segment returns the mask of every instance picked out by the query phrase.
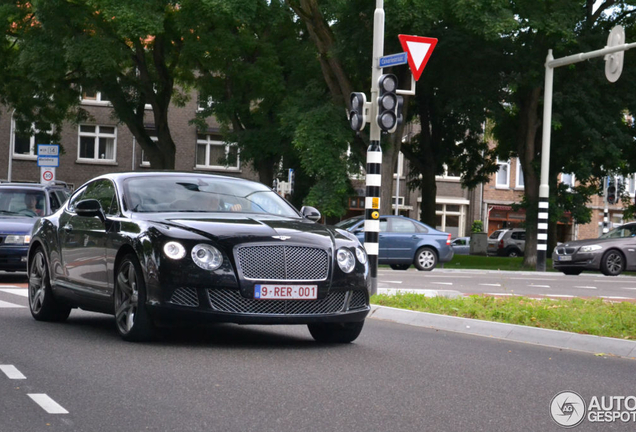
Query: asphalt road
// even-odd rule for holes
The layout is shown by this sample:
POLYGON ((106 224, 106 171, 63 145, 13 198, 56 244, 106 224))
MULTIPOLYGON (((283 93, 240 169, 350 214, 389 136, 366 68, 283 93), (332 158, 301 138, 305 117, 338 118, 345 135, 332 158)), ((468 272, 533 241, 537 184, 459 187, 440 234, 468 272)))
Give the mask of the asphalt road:
MULTIPOLYGON (((0 301, 21 307, 0 307, 0 431, 14 432, 63 431, 296 431, 544 431, 561 430, 548 416, 549 401, 560 391, 574 390, 588 400, 593 396, 636 396, 633 379, 636 360, 597 356, 493 339, 414 327, 369 319, 359 339, 350 345, 326 346, 315 343, 304 326, 249 326, 227 325, 171 330, 159 341, 143 344, 125 343, 118 337, 112 317, 74 310, 65 324, 41 323, 31 319, 23 287, 0 292, 0 301)), ((587 424, 574 430, 634 430, 634 424, 587 424)))
POLYGON ((452 290, 464 294, 486 294, 503 296, 518 295, 534 297, 546 297, 561 298, 580 297, 603 298, 614 300, 636 301, 636 277, 630 276, 607 277, 599 273, 584 273, 578 276, 566 276, 561 273, 513 272, 497 271, 436 269, 431 272, 418 271, 412 268, 407 271, 397 271, 382 267, 378 272, 378 288, 380 293, 387 289, 428 290, 452 290))

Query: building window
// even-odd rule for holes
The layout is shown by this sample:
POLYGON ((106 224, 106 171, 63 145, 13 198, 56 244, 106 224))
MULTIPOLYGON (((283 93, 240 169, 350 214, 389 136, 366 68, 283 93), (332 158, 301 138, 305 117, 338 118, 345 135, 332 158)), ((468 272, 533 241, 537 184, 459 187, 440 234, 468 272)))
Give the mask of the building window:
POLYGON ((497 158, 498 170, 496 176, 496 188, 509 188, 510 170, 510 161, 501 161, 497 158))
POLYGON ((451 234, 452 238, 463 237, 465 232, 466 218, 466 210, 467 206, 463 204, 452 204, 438 203, 436 206, 436 227, 437 229, 451 234))
POLYGON ((45 131, 41 131, 35 127, 35 123, 32 126, 33 135, 29 135, 19 134, 16 130, 15 123, 14 120, 12 128, 14 132, 13 140, 13 155, 15 156, 28 158, 29 157, 37 157, 37 144, 51 144, 52 129, 45 131))
POLYGON ((567 185, 568 187, 568 191, 571 191, 575 184, 575 178, 574 174, 570 174, 562 173, 561 176, 561 182, 567 185))
POLYGON ((634 196, 636 191, 636 174, 632 174, 627 178, 626 183, 626 187, 630 195, 630 196, 634 196))
POLYGON ((102 92, 93 90, 86 90, 82 92, 81 101, 84 103, 109 104, 110 103, 109 99, 102 92))
POLYGON ((79 125, 79 132, 78 159, 82 160, 99 161, 105 161, 114 162, 116 158, 116 127, 112 126, 84 125, 79 125))
POLYGON ((238 148, 234 145, 227 144, 221 141, 213 140, 210 135, 202 134, 198 134, 197 142, 196 163, 196 168, 212 168, 222 170, 238 170, 240 167, 240 156, 238 148))
POLYGON ((517 158, 516 163, 516 186, 514 187, 518 188, 523 189, 525 185, 524 180, 523 172, 519 158, 517 158))

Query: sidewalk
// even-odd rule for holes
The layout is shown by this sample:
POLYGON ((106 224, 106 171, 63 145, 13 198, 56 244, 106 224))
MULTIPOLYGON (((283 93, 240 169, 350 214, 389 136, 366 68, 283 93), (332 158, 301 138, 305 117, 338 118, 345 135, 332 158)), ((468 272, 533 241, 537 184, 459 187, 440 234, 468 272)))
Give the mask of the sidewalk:
POLYGON ((537 328, 511 324, 500 323, 420 312, 375 305, 371 305, 371 310, 369 318, 415 326, 495 338, 556 348, 596 354, 607 354, 636 359, 636 341, 625 340, 566 332, 562 331, 537 328))

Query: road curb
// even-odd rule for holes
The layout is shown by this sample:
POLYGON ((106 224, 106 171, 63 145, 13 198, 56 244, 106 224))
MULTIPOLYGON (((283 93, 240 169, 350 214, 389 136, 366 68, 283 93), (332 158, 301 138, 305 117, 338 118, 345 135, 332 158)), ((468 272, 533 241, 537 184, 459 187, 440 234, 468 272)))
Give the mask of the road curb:
POLYGON ((585 335, 555 330, 543 329, 511 324, 500 323, 421 312, 375 305, 371 305, 371 311, 369 318, 415 326, 495 338, 518 342, 534 344, 550 347, 596 354, 600 353, 626 357, 636 358, 636 341, 623 340, 614 338, 585 335))

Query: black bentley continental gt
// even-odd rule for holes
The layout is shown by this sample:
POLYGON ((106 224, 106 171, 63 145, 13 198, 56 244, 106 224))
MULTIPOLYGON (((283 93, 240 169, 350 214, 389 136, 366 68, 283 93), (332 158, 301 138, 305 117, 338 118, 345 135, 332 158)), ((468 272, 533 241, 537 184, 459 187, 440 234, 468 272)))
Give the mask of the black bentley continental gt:
POLYGON ((139 341, 152 339, 160 324, 194 320, 248 324, 306 324, 315 341, 332 343, 347 343, 357 339, 370 308, 367 254, 354 234, 316 223, 321 214, 313 207, 303 207, 299 212, 269 188, 259 183, 228 177, 187 173, 145 173, 111 174, 98 177, 81 186, 57 212, 38 221, 34 227, 28 255, 29 303, 32 316, 38 321, 64 321, 74 307, 114 315, 117 329, 124 340, 139 341))

